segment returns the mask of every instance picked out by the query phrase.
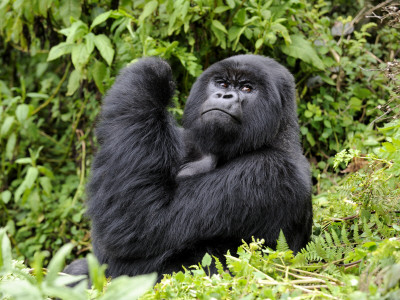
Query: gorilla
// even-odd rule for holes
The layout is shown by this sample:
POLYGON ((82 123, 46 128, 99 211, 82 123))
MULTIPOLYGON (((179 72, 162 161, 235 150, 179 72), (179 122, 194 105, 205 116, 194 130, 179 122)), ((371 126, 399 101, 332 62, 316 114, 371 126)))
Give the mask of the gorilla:
POLYGON ((94 253, 100 262, 108 265, 107 275, 114 277, 121 275, 135 275, 156 272, 161 276, 200 262, 205 252, 222 259, 229 249, 234 254, 243 241, 251 241, 252 237, 265 239, 265 246, 274 248, 281 229, 291 249, 296 252, 306 245, 311 234, 312 216, 310 167, 302 153, 296 107, 294 78, 287 69, 272 59, 255 55, 237 55, 211 65, 195 82, 186 103, 183 120, 183 128, 178 127, 168 111, 175 88, 170 66, 160 58, 143 58, 123 70, 105 97, 97 131, 100 147, 93 161, 91 179, 88 185, 88 214, 92 222, 92 241, 94 253))

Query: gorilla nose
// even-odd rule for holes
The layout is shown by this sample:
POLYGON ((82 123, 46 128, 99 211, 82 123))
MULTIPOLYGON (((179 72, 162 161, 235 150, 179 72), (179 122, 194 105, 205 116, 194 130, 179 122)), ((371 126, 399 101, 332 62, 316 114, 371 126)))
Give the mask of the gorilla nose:
POLYGON ((221 98, 227 100, 237 100, 238 97, 236 93, 232 92, 222 93, 220 92, 213 94, 214 98, 216 98, 220 99, 221 98))

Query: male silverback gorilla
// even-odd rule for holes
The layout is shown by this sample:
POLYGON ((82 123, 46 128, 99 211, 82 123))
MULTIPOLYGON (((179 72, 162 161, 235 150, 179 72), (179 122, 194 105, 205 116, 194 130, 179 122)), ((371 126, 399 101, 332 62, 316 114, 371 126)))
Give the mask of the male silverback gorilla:
POLYGON ((174 86, 170 66, 160 58, 144 58, 123 70, 105 98, 97 132, 100 148, 93 162, 91 180, 88 186, 88 214, 92 221, 92 239, 94 252, 100 262, 108 265, 107 276, 144 274, 156 271, 160 276, 199 262, 206 252, 222 259, 229 249, 234 254, 242 240, 251 241, 251 237, 264 238, 266 246, 274 247, 281 229, 291 249, 296 252, 305 246, 310 236, 312 221, 311 188, 309 165, 302 153, 296 111, 294 79, 288 70, 270 58, 253 55, 239 55, 221 61, 208 68, 196 81, 186 103, 182 130, 178 128, 167 110, 174 92, 174 86))

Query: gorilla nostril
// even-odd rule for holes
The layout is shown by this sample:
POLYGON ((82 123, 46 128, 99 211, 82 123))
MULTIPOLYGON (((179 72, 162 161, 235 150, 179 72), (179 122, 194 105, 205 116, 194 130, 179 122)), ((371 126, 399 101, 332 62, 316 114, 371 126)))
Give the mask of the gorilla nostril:
POLYGON ((235 96, 231 93, 227 93, 229 94, 226 94, 222 97, 225 99, 229 99, 234 97, 235 96))

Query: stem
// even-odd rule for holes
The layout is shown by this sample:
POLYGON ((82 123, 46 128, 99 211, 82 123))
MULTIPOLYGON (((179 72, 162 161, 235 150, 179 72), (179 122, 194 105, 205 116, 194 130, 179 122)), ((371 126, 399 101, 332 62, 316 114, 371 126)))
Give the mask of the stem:
POLYGON ((36 114, 42 109, 48 105, 54 98, 58 93, 68 74, 71 63, 69 62, 67 66, 63 76, 56 88, 54 92, 48 99, 32 112, 32 115, 36 114))
POLYGON ((68 144, 67 149, 61 162, 62 163, 65 161, 70 151, 74 138, 74 133, 75 133, 81 117, 83 113, 83 111, 86 106, 88 99, 87 97, 82 104, 82 105, 75 121, 73 125, 72 132, 69 143, 68 144))
MULTIPOLYGON (((82 140, 82 151, 81 166, 80 181, 75 193, 69 209, 73 209, 78 199, 81 195, 84 185, 86 170, 86 145, 84 140, 82 140)), ((60 229, 61 227, 60 234, 62 236, 63 236, 67 219, 65 218, 64 218, 61 224, 60 229)), ((82 130, 78 129, 76 132, 78 139, 82 138, 84 135, 82 130)))

